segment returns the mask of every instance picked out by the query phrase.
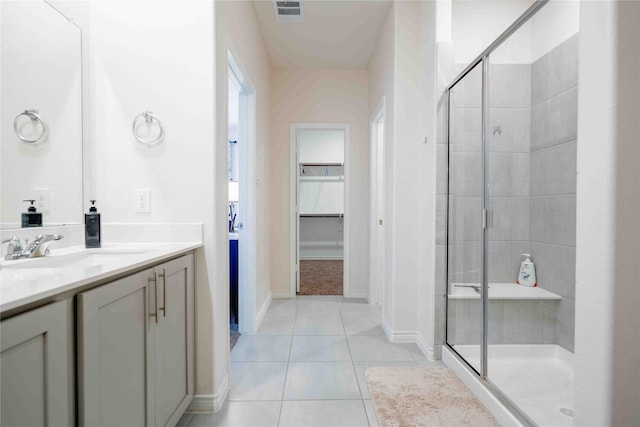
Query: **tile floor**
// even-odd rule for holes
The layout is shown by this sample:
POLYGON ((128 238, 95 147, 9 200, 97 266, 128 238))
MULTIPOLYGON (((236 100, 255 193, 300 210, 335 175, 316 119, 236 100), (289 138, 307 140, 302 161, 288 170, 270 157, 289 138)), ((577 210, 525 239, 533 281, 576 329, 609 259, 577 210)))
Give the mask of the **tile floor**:
POLYGON ((367 304, 365 300, 345 299, 340 296, 301 296, 294 300, 274 300, 271 305, 256 335, 242 335, 231 353, 231 388, 228 401, 222 411, 214 414, 185 414, 178 423, 180 427, 214 426, 218 427, 299 426, 311 427, 358 426, 378 426, 364 373, 369 367, 429 364, 440 365, 440 362, 428 362, 415 344, 390 344, 382 331, 380 308, 367 304))

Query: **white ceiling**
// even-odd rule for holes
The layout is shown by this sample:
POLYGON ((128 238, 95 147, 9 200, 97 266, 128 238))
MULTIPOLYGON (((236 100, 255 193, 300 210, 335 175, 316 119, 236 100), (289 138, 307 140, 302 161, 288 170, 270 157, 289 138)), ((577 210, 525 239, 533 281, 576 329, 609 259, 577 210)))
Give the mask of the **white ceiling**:
POLYGON ((253 4, 272 66, 276 68, 335 69, 367 69, 369 60, 379 36, 391 4, 391 0, 359 0, 355 1, 337 0, 321 0, 301 1, 303 9, 304 21, 299 23, 276 22, 273 1, 263 0, 254 0, 253 4))

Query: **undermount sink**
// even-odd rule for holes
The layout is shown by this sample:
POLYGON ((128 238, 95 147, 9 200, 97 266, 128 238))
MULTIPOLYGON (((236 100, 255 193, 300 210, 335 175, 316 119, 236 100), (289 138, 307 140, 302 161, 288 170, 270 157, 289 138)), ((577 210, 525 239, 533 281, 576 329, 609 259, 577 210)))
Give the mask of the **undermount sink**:
POLYGON ((4 262, 2 266, 5 269, 44 269, 63 268, 67 269, 72 268, 85 268, 103 264, 107 264, 129 256, 141 254, 147 252, 144 250, 116 250, 112 249, 106 250, 96 249, 81 252, 63 255, 54 255, 17 261, 13 265, 13 261, 4 262))

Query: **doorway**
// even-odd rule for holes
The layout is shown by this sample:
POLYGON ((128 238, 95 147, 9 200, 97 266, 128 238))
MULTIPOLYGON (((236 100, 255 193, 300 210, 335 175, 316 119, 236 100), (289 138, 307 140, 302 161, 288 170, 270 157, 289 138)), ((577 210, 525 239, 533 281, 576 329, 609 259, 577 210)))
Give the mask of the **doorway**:
POLYGON ((370 247, 370 275, 369 304, 382 304, 383 299, 384 285, 385 238, 384 233, 385 188, 384 169, 384 136, 385 102, 384 96, 376 109, 370 121, 370 135, 371 139, 370 154, 370 210, 371 214, 369 230, 371 238, 370 247))
POLYGON ((348 163, 349 151, 349 124, 293 124, 291 128, 291 143, 292 159, 291 163, 292 189, 291 194, 292 230, 291 249, 292 255, 291 264, 292 270, 291 295, 349 295, 348 241, 349 231, 348 199, 349 167, 348 163))
POLYGON ((228 138, 229 142, 228 169, 228 186, 229 196, 228 210, 230 277, 230 330, 232 347, 240 334, 255 332, 255 267, 256 263, 255 162, 255 93, 240 65, 235 59, 231 52, 228 52, 228 138))

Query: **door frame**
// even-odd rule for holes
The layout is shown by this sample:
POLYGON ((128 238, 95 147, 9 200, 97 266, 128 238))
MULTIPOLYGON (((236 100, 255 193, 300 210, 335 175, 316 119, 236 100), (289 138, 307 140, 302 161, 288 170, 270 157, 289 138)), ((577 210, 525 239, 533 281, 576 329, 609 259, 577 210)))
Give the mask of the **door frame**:
POLYGON ((227 86, 230 78, 234 78, 240 87, 240 126, 239 130, 242 143, 238 144, 239 168, 239 204, 241 211, 242 228, 238 234, 238 325, 240 333, 251 334, 255 332, 256 326, 256 258, 257 254, 256 209, 256 98, 254 89, 243 67, 237 60, 232 46, 228 46, 227 53, 227 86))
POLYGON ((382 305, 384 300, 385 276, 385 220, 384 209, 378 213, 380 205, 384 206, 386 195, 384 185, 378 186, 380 175, 384 184, 385 114, 385 97, 383 96, 370 118, 370 189, 369 209, 370 213, 369 226, 370 243, 369 248, 369 288, 368 303, 373 304, 378 304, 382 305), (379 134, 379 125, 382 125, 382 135, 379 134), (378 195, 382 200, 379 204, 378 195))
POLYGON ((350 224, 351 220, 350 211, 350 123, 290 123, 290 130, 290 292, 290 298, 296 298, 296 291, 299 280, 299 240, 298 173, 298 133, 302 130, 342 130, 344 134, 344 202, 343 229, 343 297, 350 297, 350 224))

